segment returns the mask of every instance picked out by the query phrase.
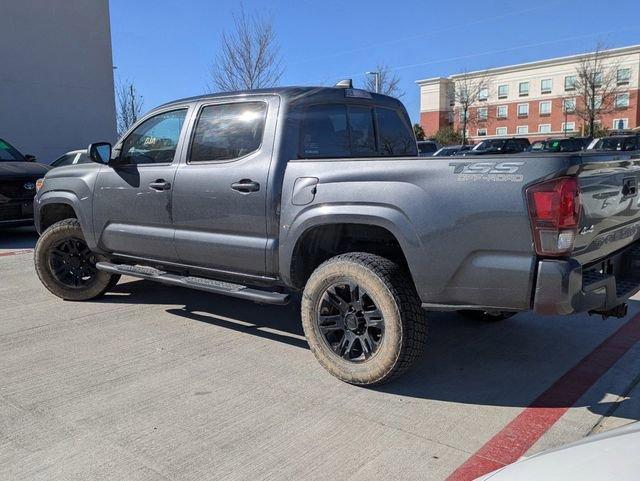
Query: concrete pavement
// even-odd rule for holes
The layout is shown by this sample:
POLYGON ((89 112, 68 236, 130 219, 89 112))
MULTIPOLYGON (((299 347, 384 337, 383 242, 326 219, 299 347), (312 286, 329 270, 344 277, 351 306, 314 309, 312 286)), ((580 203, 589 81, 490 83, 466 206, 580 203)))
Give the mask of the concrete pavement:
MULTIPOLYGON (((296 303, 284 307, 262 306, 218 296, 134 280, 120 283, 114 292, 95 302, 71 303, 54 298, 37 282, 30 253, 1 255, 30 248, 34 235, 0 233, 0 480, 81 480, 357 479, 443 480, 536 398, 627 321, 581 316, 558 318, 521 314, 503 323, 478 324, 451 313, 431 315, 429 348, 420 363, 399 381, 374 390, 345 385, 330 376, 316 363, 303 338, 296 303)), ((589 433, 640 419, 640 345, 635 345, 603 375, 531 449, 531 453, 583 437, 589 433)), ((632 302, 630 317, 638 313, 640 304, 632 302)))

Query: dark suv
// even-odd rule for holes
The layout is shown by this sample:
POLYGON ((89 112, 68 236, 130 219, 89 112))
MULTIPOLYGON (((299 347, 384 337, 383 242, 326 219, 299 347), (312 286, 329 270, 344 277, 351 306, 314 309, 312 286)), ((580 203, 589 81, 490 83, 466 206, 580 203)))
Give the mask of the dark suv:
POLYGON ((589 150, 612 151, 631 151, 640 150, 640 133, 635 134, 617 135, 595 139, 589 147, 589 150))
POLYGON ((462 153, 463 156, 480 155, 488 155, 520 153, 526 150, 530 145, 529 139, 524 138, 510 138, 506 139, 488 139, 481 142, 475 146, 472 150, 462 153))
POLYGON ((0 138, 0 227, 26 225, 33 223, 33 201, 36 191, 36 180, 43 177, 49 169, 46 165, 36 163, 33 156, 21 154, 17 149, 7 142, 0 138))
POLYGON ((532 144, 528 150, 531 152, 576 152, 584 150, 585 146, 583 140, 580 138, 562 138, 558 139, 549 139, 541 141, 537 141, 532 144))

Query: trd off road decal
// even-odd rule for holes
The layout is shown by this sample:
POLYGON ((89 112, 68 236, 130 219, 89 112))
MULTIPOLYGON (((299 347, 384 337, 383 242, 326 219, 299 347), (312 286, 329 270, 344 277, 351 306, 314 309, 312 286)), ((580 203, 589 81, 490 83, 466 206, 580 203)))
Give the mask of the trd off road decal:
POLYGON ((453 162, 448 165, 453 167, 453 173, 456 174, 456 180, 466 182, 484 181, 495 182, 523 182, 523 175, 516 173, 525 162, 519 162, 509 161, 507 162, 453 162))

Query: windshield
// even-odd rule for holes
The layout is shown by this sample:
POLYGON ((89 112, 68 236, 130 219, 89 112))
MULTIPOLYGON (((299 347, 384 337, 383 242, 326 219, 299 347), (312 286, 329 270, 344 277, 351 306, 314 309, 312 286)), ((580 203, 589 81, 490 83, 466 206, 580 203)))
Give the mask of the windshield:
POLYGON ((5 141, 0 138, 0 161, 25 161, 24 157, 20 153, 20 152, 5 141))
POLYGON ((504 141, 499 139, 495 139, 491 140, 485 140, 475 146, 472 150, 477 151, 483 151, 497 149, 502 147, 504 141))

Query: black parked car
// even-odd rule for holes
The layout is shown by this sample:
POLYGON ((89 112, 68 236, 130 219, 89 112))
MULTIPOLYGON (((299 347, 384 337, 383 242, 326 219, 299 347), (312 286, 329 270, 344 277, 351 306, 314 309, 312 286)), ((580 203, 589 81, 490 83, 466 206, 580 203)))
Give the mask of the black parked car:
POLYGON ((464 152, 471 150, 473 146, 469 145, 450 145, 441 148, 432 155, 435 157, 446 157, 450 156, 459 155, 464 152))
POLYGON ((47 173, 49 167, 35 162, 35 157, 21 154, 18 150, 4 140, 0 138, 0 227, 26 225, 33 223, 33 201, 36 191, 36 181, 47 173))
POLYGON ((418 141, 417 144, 418 146, 419 156, 432 156, 439 148, 438 144, 434 141, 418 141))
POLYGON ((584 150, 585 146, 583 140, 580 138, 562 138, 558 139, 548 139, 534 142, 527 150, 531 152, 575 152, 584 150))
POLYGON ((510 154, 524 152, 530 145, 529 139, 523 138, 511 138, 501 139, 490 139, 484 140, 476 145, 469 151, 461 153, 463 156, 478 155, 485 155, 510 154))
POLYGON ((640 150, 640 133, 635 134, 621 135, 614 135, 593 140, 591 144, 588 148, 589 150, 610 151, 629 151, 640 150))

